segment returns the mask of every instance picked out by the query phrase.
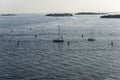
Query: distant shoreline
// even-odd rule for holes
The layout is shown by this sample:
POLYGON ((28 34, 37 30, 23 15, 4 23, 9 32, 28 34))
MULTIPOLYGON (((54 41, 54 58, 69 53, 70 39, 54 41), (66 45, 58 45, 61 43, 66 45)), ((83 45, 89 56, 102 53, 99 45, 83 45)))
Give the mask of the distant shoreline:
POLYGON ((51 14, 46 14, 46 16, 59 17, 72 16, 73 16, 73 14, 67 13, 52 13, 54 14, 49 13, 51 14))
POLYGON ((1 14, 1 16, 18 16, 15 14, 1 14))
POLYGON ((103 13, 91 12, 78 12, 80 13, 75 13, 75 15, 98 15, 109 14, 107 13, 103 13))

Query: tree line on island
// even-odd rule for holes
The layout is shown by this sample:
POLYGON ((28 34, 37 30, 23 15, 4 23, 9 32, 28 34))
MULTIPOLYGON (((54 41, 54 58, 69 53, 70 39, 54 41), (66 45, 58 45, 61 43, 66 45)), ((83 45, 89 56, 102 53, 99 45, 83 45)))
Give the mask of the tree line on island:
MULTIPOLYGON (((70 16, 75 16, 73 14, 69 13, 49 13, 51 14, 46 14, 46 16, 61 17, 70 16)), ((80 13, 75 13, 75 15, 98 15, 109 14, 107 13, 103 13, 97 12, 99 13, 95 12, 78 12, 80 13)))
POLYGON ((112 15, 111 15, 108 13, 94 12, 80 12, 78 13, 73 14, 71 13, 54 13, 46 14, 46 16, 57 17, 68 17, 66 16, 70 17, 76 15, 101 15, 100 18, 120 18, 120 14, 112 15))
MULTIPOLYGON (((114 14, 112 15, 108 13, 98 12, 80 12, 78 13, 73 14, 71 13, 54 13, 46 14, 45 16, 58 17, 70 17, 76 15, 101 15, 100 18, 120 18, 120 14, 114 14)), ((17 16, 17 14, 1 14, 1 16, 17 16)))

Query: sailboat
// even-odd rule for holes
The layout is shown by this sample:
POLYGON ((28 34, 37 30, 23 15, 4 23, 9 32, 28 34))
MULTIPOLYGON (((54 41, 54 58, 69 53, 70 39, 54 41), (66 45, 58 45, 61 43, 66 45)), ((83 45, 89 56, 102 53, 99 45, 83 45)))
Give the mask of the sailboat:
POLYGON ((54 39, 53 42, 59 43, 63 43, 64 42, 63 37, 62 35, 61 37, 61 33, 60 26, 58 26, 58 39, 54 39))
POLYGON ((91 37, 87 39, 89 40, 87 41, 95 41, 95 39, 93 37, 93 32, 91 32, 91 37))

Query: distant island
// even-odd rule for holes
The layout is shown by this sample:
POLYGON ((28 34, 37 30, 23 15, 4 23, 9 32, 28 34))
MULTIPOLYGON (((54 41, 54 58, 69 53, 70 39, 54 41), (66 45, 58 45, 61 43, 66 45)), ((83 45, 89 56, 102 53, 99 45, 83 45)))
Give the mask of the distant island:
POLYGON ((46 14, 46 16, 50 16, 57 17, 61 17, 70 16, 74 16, 72 14, 68 13, 56 13, 52 14, 46 14))
POLYGON ((75 13, 75 15, 98 15, 109 14, 107 13, 103 13, 91 12, 82 12, 78 13, 75 13))
POLYGON ((1 16, 16 16, 16 14, 1 14, 1 16))
POLYGON ((120 18, 120 14, 118 15, 106 15, 99 17, 102 18, 120 18))

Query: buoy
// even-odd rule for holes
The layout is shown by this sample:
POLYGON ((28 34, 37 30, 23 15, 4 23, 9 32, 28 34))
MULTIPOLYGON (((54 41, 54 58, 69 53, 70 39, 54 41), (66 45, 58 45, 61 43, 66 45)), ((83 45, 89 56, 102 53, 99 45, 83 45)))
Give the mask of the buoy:
POLYGON ((70 44, 69 40, 67 43, 68 47, 70 44))
POLYGON ((37 38, 37 35, 35 35, 35 38, 37 38))
POLYGON ((84 37, 83 33, 82 35, 82 39, 84 37))
POLYGON ((113 41, 111 41, 111 45, 113 46, 113 41))

